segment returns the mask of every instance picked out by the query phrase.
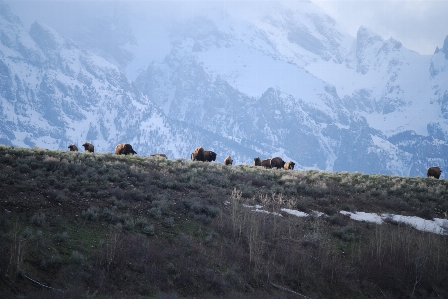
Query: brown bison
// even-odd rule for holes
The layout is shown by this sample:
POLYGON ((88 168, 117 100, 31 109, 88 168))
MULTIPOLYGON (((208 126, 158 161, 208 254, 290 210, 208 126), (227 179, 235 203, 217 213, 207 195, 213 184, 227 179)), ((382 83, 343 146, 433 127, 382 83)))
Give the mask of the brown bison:
POLYGON ((196 148, 194 152, 192 153, 191 154, 191 160, 194 161, 204 161, 204 150, 202 146, 197 148, 196 148))
POLYGON ((232 165, 233 163, 233 161, 231 157, 229 156, 227 156, 224 161, 224 164, 227 165, 232 165))
POLYGON ((77 153, 78 149, 77 146, 73 144, 70 144, 68 147, 70 152, 71 151, 76 151, 77 153))
POLYGON ((205 150, 204 153, 204 161, 207 162, 215 161, 216 159, 217 154, 215 152, 207 150, 205 150))
POLYGON ((216 159, 217 154, 215 152, 207 150, 204 150, 203 147, 199 147, 195 149, 195 150, 191 155, 191 160, 195 161, 199 161, 208 162, 215 161, 216 159))
POLYGON ((154 157, 163 158, 167 159, 167 156, 164 154, 151 154, 150 157, 154 157))
POLYGON ((281 159, 283 158, 277 157, 273 158, 272 158, 270 162, 271 168, 275 168, 280 169, 284 167, 285 163, 286 162, 281 159))
POLYGON ((94 153, 94 145, 88 142, 87 142, 82 145, 87 153, 88 152, 94 153))
POLYGON ((272 168, 271 165, 271 160, 270 158, 263 160, 262 160, 258 157, 256 158, 254 158, 254 166, 262 166, 266 168, 272 168))
POLYGON ((115 151, 116 155, 122 155, 137 154, 137 152, 135 152, 130 144, 126 143, 121 143, 116 146, 115 151))
POLYGON ((295 163, 291 161, 287 161, 289 162, 285 162, 284 167, 285 170, 293 170, 295 165, 295 163))
POLYGON ((439 167, 435 166, 431 167, 430 166, 427 170, 427 177, 436 177, 434 178, 439 179, 442 172, 442 171, 439 167))

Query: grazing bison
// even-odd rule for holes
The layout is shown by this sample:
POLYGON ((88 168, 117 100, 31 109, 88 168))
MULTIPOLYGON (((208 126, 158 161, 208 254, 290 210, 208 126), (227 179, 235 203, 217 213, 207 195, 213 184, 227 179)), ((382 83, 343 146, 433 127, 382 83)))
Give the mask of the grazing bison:
POLYGON ((289 162, 285 162, 284 167, 285 170, 293 170, 295 165, 295 163, 291 161, 287 161, 289 162))
POLYGON ((224 164, 227 165, 232 165, 233 163, 233 161, 231 157, 229 156, 227 156, 224 161, 224 164))
POLYGON ((286 162, 281 159, 283 158, 277 157, 273 158, 272 158, 270 162, 271 168, 275 168, 280 169, 284 167, 285 163, 286 162))
POLYGON ((268 168, 272 168, 271 164, 271 160, 269 157, 268 159, 262 160, 261 161, 261 166, 268 168))
POLYGON ((122 144, 118 144, 115 149, 115 153, 118 155, 122 155, 137 154, 137 152, 135 152, 130 144, 126 143, 120 143, 122 144))
POLYGON ((167 159, 167 156, 164 154, 151 154, 150 157, 154 157, 163 158, 167 159))
POLYGON ((76 151, 77 153, 78 149, 77 146, 73 144, 70 144, 68 147, 70 152, 71 151, 76 151))
POLYGON ((258 157, 256 158, 254 158, 254 166, 262 166, 266 168, 272 168, 271 165, 271 160, 270 158, 263 160, 262 160, 258 157))
POLYGON ((427 177, 436 177, 434 178, 439 179, 442 172, 442 171, 439 167, 435 166, 431 167, 430 166, 427 170, 427 177))
POLYGON ((204 150, 202 146, 197 148, 196 148, 194 152, 191 155, 191 160, 194 161, 204 161, 204 150))
POLYGON ((204 153, 204 161, 207 162, 215 161, 216 159, 217 154, 215 152, 207 150, 205 150, 204 153))
POLYGON ((94 153, 94 145, 88 142, 87 142, 82 145, 87 153, 88 152, 94 153))

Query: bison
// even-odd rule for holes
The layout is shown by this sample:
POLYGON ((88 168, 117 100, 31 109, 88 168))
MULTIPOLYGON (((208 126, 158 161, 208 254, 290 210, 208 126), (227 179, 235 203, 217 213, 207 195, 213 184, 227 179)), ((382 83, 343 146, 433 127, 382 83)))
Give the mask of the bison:
POLYGON ((191 154, 191 160, 194 161, 204 161, 204 150, 202 146, 197 148, 196 148, 194 152, 192 153, 191 154))
POLYGON ((70 152, 71 151, 76 151, 77 153, 78 149, 77 146, 73 144, 70 144, 68 147, 70 152))
POLYGON ((88 142, 87 142, 82 145, 87 153, 88 152, 94 153, 94 145, 88 142))
POLYGON ((266 168, 272 168, 271 165, 271 160, 270 158, 263 160, 262 160, 258 157, 256 158, 254 158, 254 166, 262 166, 266 168))
POLYGON ((271 160, 269 157, 268 159, 262 160, 261 161, 261 166, 268 168, 272 168, 271 164, 271 160))
POLYGON ((436 177, 434 178, 439 179, 442 172, 442 171, 439 167, 435 166, 434 166, 427 168, 427 177, 436 177))
POLYGON ((277 157, 271 159, 270 164, 271 168, 275 168, 280 169, 284 167, 285 163, 286 162, 281 159, 283 158, 277 157))
POLYGON ((217 154, 215 152, 208 150, 204 150, 203 147, 199 147, 195 149, 195 150, 191 155, 191 160, 195 161, 199 161, 208 162, 215 161, 216 159, 217 154))
POLYGON ((215 152, 207 150, 205 150, 204 153, 204 161, 207 162, 215 161, 216 159, 217 154, 215 152))
POLYGON ((224 161, 224 164, 227 165, 232 165, 233 163, 233 161, 231 157, 229 156, 227 156, 224 161))
POLYGON ((122 144, 118 144, 115 148, 115 151, 116 155, 122 155, 137 154, 137 152, 135 152, 130 144, 126 143, 120 143, 122 144))
POLYGON ((295 163, 291 161, 287 161, 289 162, 285 162, 284 167, 285 170, 293 170, 295 165, 295 163))
POLYGON ((151 154, 150 157, 154 157, 163 158, 167 159, 167 156, 164 154, 151 154))

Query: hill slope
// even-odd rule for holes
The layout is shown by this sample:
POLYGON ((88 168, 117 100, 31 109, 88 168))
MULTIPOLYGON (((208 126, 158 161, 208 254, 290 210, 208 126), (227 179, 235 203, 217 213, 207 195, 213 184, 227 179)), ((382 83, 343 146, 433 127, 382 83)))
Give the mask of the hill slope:
POLYGON ((448 296, 446 285, 448 274, 448 236, 422 232, 390 219, 381 225, 353 221, 339 211, 385 213, 419 216, 426 219, 441 218, 448 207, 447 181, 442 180, 393 176, 264 169, 245 165, 225 166, 221 164, 161 159, 139 156, 118 156, 110 154, 91 154, 20 148, 0 147, 0 190, 2 194, 0 205, 0 286, 0 297, 41 298, 105 298, 194 298, 296 298, 297 292, 310 298, 368 298, 389 297, 438 298, 448 296), (310 214, 305 217, 298 217, 285 211, 290 210, 310 214))

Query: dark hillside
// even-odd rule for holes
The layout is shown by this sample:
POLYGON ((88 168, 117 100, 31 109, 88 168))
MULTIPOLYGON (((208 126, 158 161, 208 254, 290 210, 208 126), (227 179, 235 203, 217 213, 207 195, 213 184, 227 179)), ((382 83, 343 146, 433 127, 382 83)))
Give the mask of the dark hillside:
POLYGON ((314 298, 448 298, 448 236, 422 232, 393 220, 381 225, 351 220, 338 211, 384 213, 417 216, 427 219, 442 218, 448 209, 448 182, 444 180, 352 173, 329 173, 317 171, 291 171, 267 169, 245 165, 225 166, 221 164, 97 153, 93 154, 4 147, 0 148, 0 298, 314 298), (282 212, 282 207, 305 212, 312 216, 298 217, 282 212), (253 212, 254 205, 261 205, 264 212, 253 212), (319 217, 313 211, 326 213, 319 217))

